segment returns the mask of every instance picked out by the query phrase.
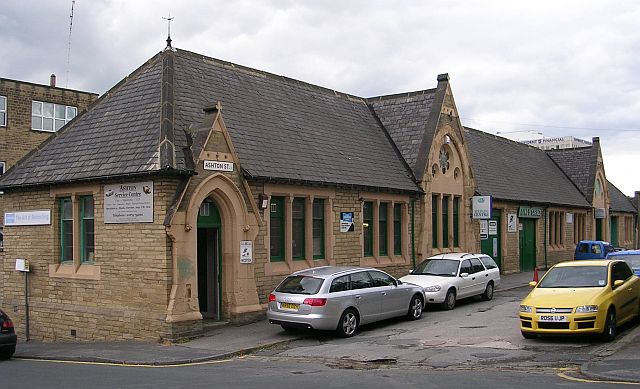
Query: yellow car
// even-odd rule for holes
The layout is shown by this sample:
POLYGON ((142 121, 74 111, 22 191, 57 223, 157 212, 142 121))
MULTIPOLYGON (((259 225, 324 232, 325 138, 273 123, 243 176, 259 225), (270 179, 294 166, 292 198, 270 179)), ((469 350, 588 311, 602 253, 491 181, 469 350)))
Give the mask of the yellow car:
POLYGON ((640 316, 640 280, 623 260, 588 260, 586 261, 573 261, 560 263, 549 269, 539 283, 533 282, 529 284, 535 287, 521 303, 519 315, 522 336, 528 339, 534 338, 538 335, 553 334, 600 334, 605 341, 612 341, 617 336, 617 326, 640 316))

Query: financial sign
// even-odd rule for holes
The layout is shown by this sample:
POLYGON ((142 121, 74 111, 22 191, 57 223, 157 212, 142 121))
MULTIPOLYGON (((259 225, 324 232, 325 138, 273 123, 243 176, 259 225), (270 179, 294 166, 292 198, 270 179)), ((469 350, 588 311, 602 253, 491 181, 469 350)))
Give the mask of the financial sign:
POLYGON ((472 215, 473 219, 491 219, 492 200, 491 196, 472 196, 472 215))

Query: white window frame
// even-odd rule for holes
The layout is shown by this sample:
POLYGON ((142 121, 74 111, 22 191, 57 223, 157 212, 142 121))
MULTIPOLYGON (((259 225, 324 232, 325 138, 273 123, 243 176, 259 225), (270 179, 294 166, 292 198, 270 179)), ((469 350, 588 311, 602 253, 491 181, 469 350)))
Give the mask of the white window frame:
POLYGON ((31 129, 35 131, 52 132, 56 132, 76 116, 77 116, 77 107, 33 100, 32 99, 31 125, 31 129), (51 120, 51 129, 45 129, 45 120, 51 120), (51 106, 51 114, 45 114, 45 106, 51 106), (64 108, 64 117, 56 114, 60 108, 64 108), (34 119, 39 119, 40 121, 39 125, 34 125, 34 119), (35 114, 35 107, 39 107, 39 113, 35 114))
POLYGON ((7 97, 5 96, 1 96, 0 94, 0 113, 4 113, 4 117, 0 121, 0 126, 4 128, 7 124, 7 97))

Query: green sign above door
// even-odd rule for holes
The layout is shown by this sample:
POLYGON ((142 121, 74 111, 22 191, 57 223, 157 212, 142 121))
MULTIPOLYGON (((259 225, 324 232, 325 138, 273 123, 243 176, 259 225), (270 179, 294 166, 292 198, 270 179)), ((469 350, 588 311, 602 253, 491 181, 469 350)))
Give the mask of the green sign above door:
POLYGON ((540 218, 542 215, 542 209, 537 207, 520 206, 519 209, 518 217, 521 218, 540 218))

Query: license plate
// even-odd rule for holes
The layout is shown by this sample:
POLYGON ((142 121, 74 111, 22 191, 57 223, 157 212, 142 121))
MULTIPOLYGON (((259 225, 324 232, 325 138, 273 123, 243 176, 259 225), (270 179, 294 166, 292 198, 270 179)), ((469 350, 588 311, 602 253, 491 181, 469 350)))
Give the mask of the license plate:
POLYGON ((282 302, 281 304, 280 302, 280 308, 283 309, 298 310, 300 304, 282 302))
POLYGON ((539 321, 542 322, 567 322, 568 318, 564 315, 540 315, 539 317, 539 321))

